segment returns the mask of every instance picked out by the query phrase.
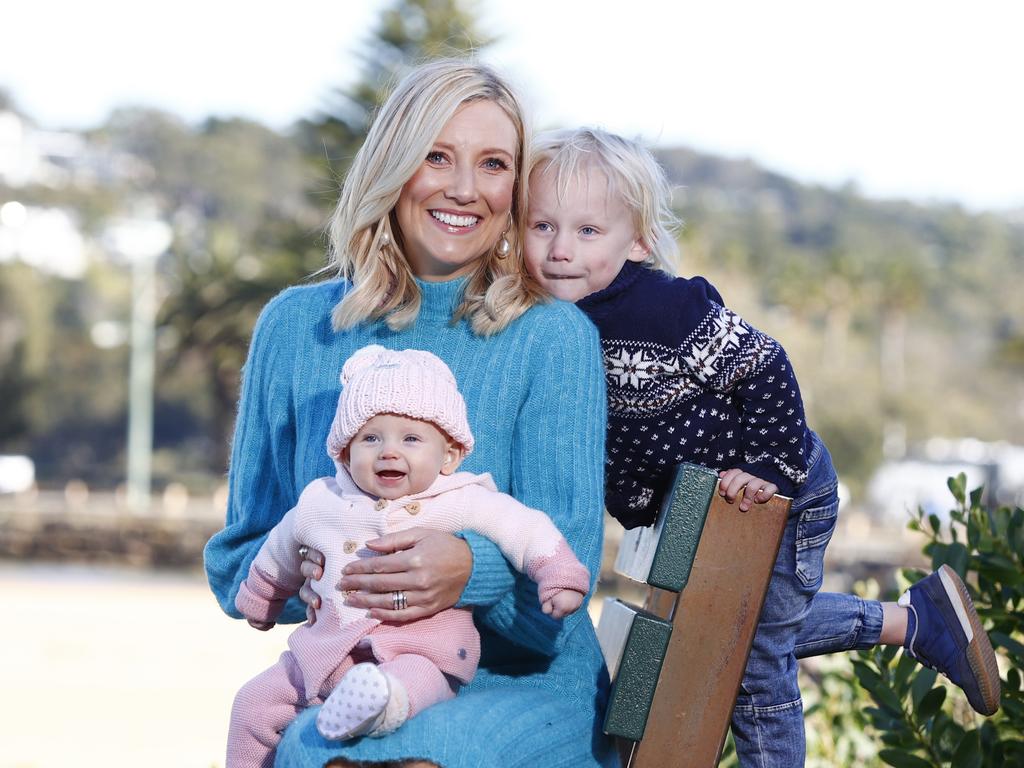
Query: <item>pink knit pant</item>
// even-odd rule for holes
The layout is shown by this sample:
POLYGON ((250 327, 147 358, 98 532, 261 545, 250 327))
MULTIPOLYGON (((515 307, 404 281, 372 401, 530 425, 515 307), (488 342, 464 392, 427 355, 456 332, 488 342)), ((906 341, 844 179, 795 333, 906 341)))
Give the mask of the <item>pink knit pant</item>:
MULTIPOLYGON (((272 768, 276 747, 284 730, 301 710, 309 706, 321 704, 344 674, 354 665, 352 656, 346 657, 336 671, 327 678, 318 698, 306 701, 302 673, 292 651, 285 651, 277 663, 244 685, 235 697, 229 729, 226 768, 272 768)), ((408 693, 410 717, 431 705, 454 697, 454 692, 446 677, 433 662, 420 655, 402 654, 389 661, 378 664, 380 669, 400 681, 408 693)), ((356 658, 355 662, 373 659, 356 658)))

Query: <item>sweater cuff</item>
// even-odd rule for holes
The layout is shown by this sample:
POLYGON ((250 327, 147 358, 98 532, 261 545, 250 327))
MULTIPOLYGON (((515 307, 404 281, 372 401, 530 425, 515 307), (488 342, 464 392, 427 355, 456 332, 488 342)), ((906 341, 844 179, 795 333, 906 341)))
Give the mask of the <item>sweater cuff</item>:
POLYGON ((265 622, 275 622, 284 605, 284 600, 269 601, 259 596, 249 588, 247 583, 243 581, 235 598, 235 605, 245 618, 265 622))
POLYGON ((469 545, 473 559, 472 571, 468 582, 456 607, 486 606, 493 605, 513 589, 515 581, 515 575, 511 566, 495 543, 486 537, 471 531, 462 531, 455 534, 469 545))
POLYGON ((742 463, 736 466, 743 471, 747 472, 765 481, 776 485, 778 489, 777 493, 791 498, 795 497, 797 488, 793 481, 780 472, 776 465, 759 463, 755 464, 747 463, 742 463))
POLYGON ((537 582, 539 597, 542 603, 561 590, 573 590, 585 596, 589 590, 590 582, 589 571, 575 556, 566 542, 561 541, 554 554, 537 563, 531 563, 528 567, 529 575, 537 582))

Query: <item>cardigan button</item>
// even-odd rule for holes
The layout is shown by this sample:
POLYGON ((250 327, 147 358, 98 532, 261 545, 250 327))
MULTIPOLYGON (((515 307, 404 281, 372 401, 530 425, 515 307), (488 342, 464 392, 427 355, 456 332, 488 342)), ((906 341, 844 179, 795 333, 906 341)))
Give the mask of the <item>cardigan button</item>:
POLYGON ((357 550, 358 546, 357 542, 352 540, 346 540, 343 545, 343 550, 345 554, 351 554, 357 550))
POLYGON ((406 509, 410 515, 415 515, 419 513, 421 507, 419 501, 413 501, 406 506, 406 509))
POLYGON ((377 511, 382 511, 387 505, 387 500, 382 498, 377 500, 374 506, 377 511))

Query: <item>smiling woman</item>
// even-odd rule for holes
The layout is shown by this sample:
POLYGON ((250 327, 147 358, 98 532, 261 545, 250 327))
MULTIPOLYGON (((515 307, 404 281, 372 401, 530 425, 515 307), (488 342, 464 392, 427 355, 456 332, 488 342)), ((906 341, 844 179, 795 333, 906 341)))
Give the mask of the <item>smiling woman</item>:
POLYGON ((515 183, 515 160, 517 153, 517 130, 506 113, 493 101, 478 101, 462 106, 443 128, 422 166, 404 186, 395 209, 395 216, 409 263, 418 276, 426 280, 442 280, 466 274, 473 269, 476 258, 509 231, 515 183))
MULTIPOLYGON (((336 467, 323 446, 338 403, 338 369, 364 346, 431 351, 448 365, 461 392, 475 444, 458 473, 490 474, 495 487, 521 503, 503 521, 517 529, 528 525, 521 505, 545 512, 594 581, 599 570, 602 541, 602 474, 605 427, 602 368, 596 332, 579 310, 563 302, 548 302, 540 285, 525 272, 521 247, 527 137, 519 101, 496 73, 474 62, 442 60, 411 71, 382 106, 344 184, 331 228, 331 256, 340 278, 287 290, 267 305, 256 326, 246 368, 231 461, 227 526, 208 543, 205 561, 212 588, 229 614, 239 616, 235 599, 265 538, 314 479, 335 477, 336 467)), ((530 768, 536 765, 610 766, 618 763, 609 740, 599 731, 609 682, 587 611, 544 610, 530 577, 517 571, 491 538, 468 529, 454 534, 416 526, 351 542, 352 561, 325 561, 314 540, 297 540, 307 557, 298 566, 313 583, 301 588, 313 630, 302 637, 321 637, 316 627, 333 625, 332 603, 390 628, 415 620, 433 621, 453 607, 469 609, 480 637, 481 665, 455 696, 424 708, 397 730, 381 737, 330 742, 315 728, 321 702, 331 696, 335 673, 312 683, 290 673, 275 681, 295 705, 273 710, 269 743, 282 731, 275 766, 302 767, 416 759, 449 768, 489 765, 530 768)), ((385 509, 406 497, 392 500, 393 470, 373 473, 385 509)), ((302 621, 306 606, 294 600, 282 606, 280 621, 302 621)), ((319 658, 352 663, 323 646, 319 658)), ((358 652, 378 664, 387 662, 365 647, 358 652)), ((396 437, 383 432, 370 438, 375 443, 396 437)))

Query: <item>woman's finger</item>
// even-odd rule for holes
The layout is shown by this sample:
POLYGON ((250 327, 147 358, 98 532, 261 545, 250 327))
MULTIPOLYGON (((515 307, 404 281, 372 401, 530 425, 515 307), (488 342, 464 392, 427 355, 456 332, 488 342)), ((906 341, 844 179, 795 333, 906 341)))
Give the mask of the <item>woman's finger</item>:
POLYGON ((346 565, 343 572, 345 576, 361 574, 387 574, 408 571, 412 565, 410 556, 404 552, 397 552, 392 554, 360 558, 346 565))
POLYGON ((380 593, 353 592, 345 596, 345 604, 353 607, 364 608, 371 611, 378 611, 396 615, 411 608, 422 609, 431 608, 434 601, 429 594, 416 591, 402 590, 394 590, 380 593), (404 596, 404 600, 400 596, 404 596))
POLYGON ((414 527, 382 536, 378 538, 366 541, 366 546, 374 552, 391 553, 409 549, 413 547, 430 532, 418 527, 414 527))
POLYGON ((308 580, 300 587, 299 596, 302 601, 306 603, 307 607, 314 610, 319 609, 321 601, 319 596, 312 588, 308 580))
POLYGON ((368 593, 378 595, 385 595, 395 591, 403 590, 408 591, 419 591, 425 588, 424 578, 419 574, 406 571, 401 571, 393 573, 344 576, 337 585, 340 590, 350 592, 368 593))
POLYGON ((322 566, 308 559, 305 559, 300 562, 300 572, 302 576, 308 580, 318 580, 322 578, 323 574, 323 570, 322 566))
POLYGON ((305 560, 313 563, 323 568, 325 561, 324 555, 318 550, 307 546, 306 551, 305 560))

